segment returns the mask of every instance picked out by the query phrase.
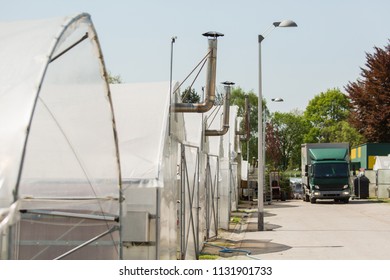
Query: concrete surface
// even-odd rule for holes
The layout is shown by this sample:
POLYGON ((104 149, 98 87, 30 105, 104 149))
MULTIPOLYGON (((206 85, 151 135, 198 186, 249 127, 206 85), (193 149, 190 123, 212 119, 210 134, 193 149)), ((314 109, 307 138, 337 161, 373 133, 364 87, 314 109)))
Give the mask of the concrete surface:
POLYGON ((297 199, 283 202, 276 201, 264 207, 265 219, 264 217, 265 231, 257 231, 257 202, 249 202, 240 206, 239 210, 231 215, 241 217, 241 222, 233 225, 229 231, 221 231, 218 239, 205 245, 204 253, 219 254, 221 259, 247 259, 251 258, 266 260, 390 260, 390 203, 386 203, 367 200, 351 200, 348 204, 336 203, 332 201, 320 200, 314 205, 297 199), (234 248, 231 252, 220 253, 222 247, 234 248))

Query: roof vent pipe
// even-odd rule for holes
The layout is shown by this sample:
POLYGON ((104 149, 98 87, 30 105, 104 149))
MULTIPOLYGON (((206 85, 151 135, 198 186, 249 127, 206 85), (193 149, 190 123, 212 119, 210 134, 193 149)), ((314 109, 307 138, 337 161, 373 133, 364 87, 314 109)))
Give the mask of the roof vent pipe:
POLYGON ((223 124, 221 129, 219 130, 205 130, 205 136, 219 136, 223 135, 227 133, 229 129, 229 125, 230 105, 230 100, 231 86, 235 84, 232 82, 227 81, 225 82, 221 83, 225 85, 225 99, 223 111, 223 124))
POLYGON ((242 130, 236 131, 236 135, 239 135, 243 137, 240 137, 240 141, 249 141, 250 137, 250 120, 249 122, 250 110, 249 97, 247 94, 245 97, 245 108, 244 117, 244 129, 242 130), (245 136, 242 136, 243 135, 245 136))
POLYGON ((208 59, 207 70, 206 82, 205 91, 205 98, 203 103, 175 103, 172 109, 174 112, 193 113, 202 113, 206 112, 210 110, 214 104, 215 100, 216 74, 216 69, 217 47, 217 38, 225 35, 217 32, 208 32, 201 35, 209 38, 208 41, 208 54, 207 61, 208 59))

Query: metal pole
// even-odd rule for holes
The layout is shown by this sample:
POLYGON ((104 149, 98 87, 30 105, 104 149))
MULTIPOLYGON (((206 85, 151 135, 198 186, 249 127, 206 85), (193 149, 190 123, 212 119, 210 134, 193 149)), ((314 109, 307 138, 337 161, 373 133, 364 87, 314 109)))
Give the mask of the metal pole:
POLYGON ((156 256, 156 260, 159 260, 160 258, 160 232, 161 228, 160 223, 160 218, 161 212, 160 214, 161 200, 161 191, 159 187, 157 187, 156 190, 156 222, 155 220, 156 228, 155 236, 156 240, 156 248, 155 252, 156 256))
MULTIPOLYGON (((172 105, 173 91, 172 93, 173 71, 173 66, 174 44, 176 41, 177 37, 175 36, 171 38, 171 45, 170 64, 170 72, 169 87, 169 91, 170 95, 169 100, 170 104, 169 105, 169 120, 171 120, 172 105)), ((170 136, 171 134, 171 121, 169 121, 168 124, 168 130, 170 136)))
POLYGON ((185 148, 184 144, 181 144, 181 159, 180 174, 181 178, 180 199, 181 204, 180 205, 180 259, 183 260, 185 259, 185 242, 186 244, 185 235, 185 217, 186 219, 185 210, 185 199, 186 201, 185 192, 185 186, 186 188, 185 181, 187 180, 185 172, 185 148))
MULTIPOLYGON (((264 193, 264 160, 263 149, 264 143, 262 135, 259 134, 263 132, 263 124, 262 95, 262 83, 261 60, 261 43, 264 39, 266 35, 270 33, 274 28, 279 27, 297 27, 296 23, 290 20, 285 20, 281 22, 274 22, 266 31, 264 35, 258 35, 259 54, 259 82, 258 105, 258 230, 263 232, 264 228, 264 193)), ((272 187, 271 190, 272 193, 272 187)))
POLYGON ((199 216, 200 208, 200 189, 199 191, 200 185, 199 179, 200 175, 199 176, 200 168, 200 156, 199 147, 196 147, 197 155, 197 167, 195 179, 196 181, 195 185, 197 189, 197 200, 196 223, 196 258, 198 261, 200 252, 199 239, 199 232, 200 214, 199 216))
POLYGON ((112 226, 111 228, 104 232, 89 240, 76 247, 69 251, 55 258, 54 260, 60 260, 66 257, 80 249, 90 244, 104 236, 113 232, 119 230, 119 226, 112 226))
POLYGON ((263 144, 264 146, 262 134, 263 130, 263 124, 262 95, 262 83, 261 60, 261 43, 264 38, 261 34, 258 37, 259 52, 258 56, 259 60, 258 70, 259 68, 259 73, 258 106, 258 231, 264 231, 264 200, 263 195, 264 183, 263 160, 263 144))

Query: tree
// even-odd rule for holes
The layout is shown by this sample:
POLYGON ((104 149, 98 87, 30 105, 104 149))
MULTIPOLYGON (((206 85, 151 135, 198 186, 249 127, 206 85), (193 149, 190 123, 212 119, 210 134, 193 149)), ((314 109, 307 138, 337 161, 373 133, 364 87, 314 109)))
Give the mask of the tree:
POLYGON ((108 75, 107 80, 109 84, 117 84, 122 83, 122 80, 120 75, 114 75, 110 73, 112 72, 108 72, 108 75))
POLYGON ((199 103, 200 101, 200 97, 195 90, 196 89, 190 88, 192 87, 187 87, 183 92, 181 95, 182 101, 184 103, 199 103))
POLYGON ((273 170, 277 169, 280 165, 282 157, 280 140, 278 128, 274 126, 273 122, 267 122, 266 125, 266 139, 265 143, 266 151, 265 149, 266 154, 265 157, 266 161, 266 165, 271 166, 269 167, 273 170))
POLYGON ((323 92, 316 96, 310 101, 304 113, 304 117, 309 123, 310 129, 304 138, 304 142, 312 143, 315 142, 345 142, 349 141, 355 137, 356 142, 360 141, 362 138, 357 131, 350 127, 347 121, 349 115, 350 103, 348 97, 338 89, 331 89, 326 92, 323 92), (339 123, 345 121, 342 125, 339 123), (340 129, 344 129, 341 133, 340 129))
POLYGON ((369 142, 390 142, 390 43, 383 49, 375 47, 373 54, 366 53, 366 68, 361 68, 361 78, 354 82, 350 82, 345 88, 351 100, 351 110, 350 121, 357 130, 364 135, 369 142))
MULTIPOLYGON (((252 91, 246 92, 239 87, 233 87, 231 94, 231 99, 230 101, 231 105, 235 105, 238 106, 238 116, 243 117, 245 108, 245 98, 247 95, 249 99, 250 109, 250 117, 249 115, 250 123, 250 136, 249 143, 245 142, 242 143, 242 153, 243 157, 250 161, 254 158, 258 158, 258 121, 257 123, 258 117, 258 96, 252 91), (247 155, 247 149, 249 151, 249 155, 247 155), (249 149, 248 148, 248 143, 249 145, 249 149)), ((263 100, 263 109, 266 105, 263 100)), ((242 125, 241 129, 244 129, 242 121, 241 125, 242 125)))
POLYGON ((225 95, 217 90, 216 89, 216 93, 214 105, 223 105, 224 103, 225 95))
POLYGON ((275 136, 267 139, 267 155, 274 164, 274 168, 278 167, 283 170, 296 168, 300 166, 301 145, 303 142, 304 136, 309 129, 309 125, 305 119, 302 112, 296 111, 295 112, 285 113, 275 112, 272 116, 270 121, 272 124, 272 131, 268 132, 267 136, 272 134, 275 136), (279 154, 274 150, 279 148, 279 154), (272 158, 276 153, 276 157, 272 158))
POLYGON ((339 121, 341 122, 337 122, 335 125, 328 127, 324 128, 323 134, 331 135, 331 142, 345 142, 350 143, 351 146, 356 146, 364 142, 365 142, 365 140, 363 136, 352 126, 346 121, 339 121))

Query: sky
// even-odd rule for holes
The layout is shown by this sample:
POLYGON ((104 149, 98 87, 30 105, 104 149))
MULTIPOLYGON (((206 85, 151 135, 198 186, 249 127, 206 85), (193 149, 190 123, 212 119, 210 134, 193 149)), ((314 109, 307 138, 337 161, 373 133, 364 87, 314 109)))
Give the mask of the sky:
MULTIPOLYGON (((182 82, 207 52, 207 40, 201 35, 208 31, 217 31, 225 35, 218 39, 217 74, 218 92, 224 92, 220 82, 232 81, 246 92, 252 91, 258 95, 259 73, 259 48, 261 46, 262 93, 271 112, 290 112, 297 109, 303 111, 314 96, 329 89, 338 88, 345 93, 344 87, 360 77, 361 67, 365 67, 367 53, 374 53, 374 47, 384 48, 390 41, 390 1, 386 0, 231 0, 113 0, 109 1, 97 0, 0 0, 0 21, 39 19, 68 16, 84 12, 90 14, 98 35, 107 69, 114 75, 120 75, 123 82, 128 83, 169 81, 171 65, 171 38, 176 35, 177 39, 173 45, 172 76, 174 80, 182 82), (276 28, 269 32, 259 47, 257 35, 264 35, 273 22, 287 19, 295 21, 299 27, 293 28, 276 28), (271 102, 271 98, 283 98, 284 102, 271 102)), ((197 91, 204 83, 203 71, 195 85, 197 91)))

